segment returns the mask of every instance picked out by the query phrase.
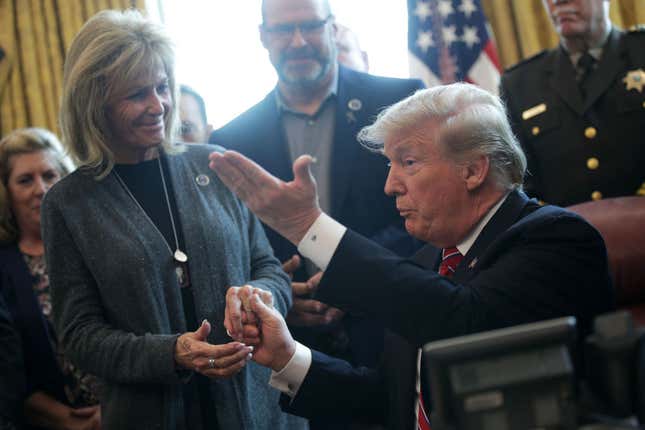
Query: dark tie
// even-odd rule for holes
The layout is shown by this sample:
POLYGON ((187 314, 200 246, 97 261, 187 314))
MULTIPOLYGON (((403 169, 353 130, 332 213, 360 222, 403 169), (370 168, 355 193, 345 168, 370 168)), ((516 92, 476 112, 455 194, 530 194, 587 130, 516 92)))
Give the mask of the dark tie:
POLYGON ((595 68, 596 60, 589 52, 585 51, 579 59, 577 63, 578 83, 581 95, 585 98, 588 92, 588 84, 590 76, 595 68))
MULTIPOLYGON (((454 274, 459 263, 463 260, 463 256, 456 247, 451 247, 442 249, 442 259, 439 268, 438 273, 443 276, 450 277, 454 274)), ((430 425, 428 417, 421 393, 419 395, 418 418, 418 430, 430 430, 430 425)))

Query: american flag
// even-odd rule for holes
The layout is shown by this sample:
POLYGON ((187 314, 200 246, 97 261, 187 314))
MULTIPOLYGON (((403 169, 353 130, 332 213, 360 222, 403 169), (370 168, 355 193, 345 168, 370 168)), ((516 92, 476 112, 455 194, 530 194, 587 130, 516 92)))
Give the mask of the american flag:
POLYGON ((459 81, 471 82, 497 95, 500 76, 500 65, 494 43, 489 35, 485 16, 482 9, 480 0, 408 0, 408 46, 410 54, 410 68, 411 76, 421 78, 427 86, 431 86, 459 81))

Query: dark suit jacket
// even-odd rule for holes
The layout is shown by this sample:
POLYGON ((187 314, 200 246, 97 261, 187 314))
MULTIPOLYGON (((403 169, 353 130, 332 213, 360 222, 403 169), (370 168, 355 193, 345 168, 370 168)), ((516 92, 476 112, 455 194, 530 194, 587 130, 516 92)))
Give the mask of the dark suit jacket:
POLYGON ((566 206, 600 197, 613 197, 645 193, 645 94, 641 81, 641 91, 635 88, 627 90, 628 84, 624 80, 628 72, 645 71, 645 31, 622 33, 614 28, 603 50, 602 58, 589 78, 587 98, 583 100, 576 81, 576 73, 568 55, 561 47, 543 52, 512 67, 503 74, 501 81, 501 93, 507 104, 512 125, 528 157, 527 193, 552 204, 566 206), (599 161, 596 169, 589 169, 587 161, 594 158, 599 161), (546 109, 542 112, 530 109, 543 104, 546 109))
MULTIPOLYGON (((283 406, 288 412, 310 416, 335 413, 366 417, 386 422, 391 429, 414 428, 415 368, 416 348, 430 341, 568 315, 576 316, 581 339, 589 333, 593 316, 613 309, 613 298, 604 243, 599 233, 579 216, 554 206, 541 207, 522 192, 513 191, 483 230, 450 279, 409 260, 404 260, 349 230, 345 234, 326 271, 318 291, 318 299, 342 308, 362 312, 381 321, 398 336, 389 336, 383 362, 378 370, 357 369, 339 360, 315 353, 310 371, 293 402, 288 404, 283 395, 283 406)), ((438 264, 439 250, 429 248, 423 260, 438 264)))
MULTIPOLYGON (((420 243, 409 236, 399 215, 393 198, 386 196, 383 191, 387 174, 387 160, 382 156, 371 152, 361 146, 355 138, 361 128, 372 123, 380 110, 402 99, 424 86, 420 80, 399 79, 379 77, 354 71, 340 66, 339 73, 331 169, 331 215, 340 222, 400 255, 409 256, 420 247, 420 243), (354 107, 361 105, 358 109, 350 110, 350 100, 354 107)), ((242 153, 255 161, 272 174, 286 181, 293 179, 291 159, 277 104, 275 89, 259 103, 211 135, 210 142, 242 153)), ((373 363, 379 349, 373 345, 383 342, 373 335, 369 335, 361 328, 362 322, 355 320, 346 323, 354 350, 349 357, 363 364, 373 363)), ((283 262, 297 252, 295 246, 271 229, 265 226, 268 238, 278 259, 283 262)), ((322 347, 324 334, 315 340, 308 338, 305 342, 322 347)), ((296 274, 295 280, 306 280, 306 274, 302 271, 296 274)))
POLYGON ((34 280, 17 246, 14 244, 0 247, 0 289, 15 326, 22 340, 22 353, 25 362, 19 364, 25 368, 27 396, 36 391, 44 391, 61 402, 68 404, 64 391, 65 381, 57 362, 51 339, 53 335, 33 292, 33 286, 34 280))
MULTIPOLYGON (((411 238, 404 230, 402 220, 397 211, 393 198, 386 196, 383 191, 387 174, 387 160, 379 154, 375 154, 362 147, 356 139, 357 132, 365 126, 371 124, 380 110, 404 98, 423 86, 422 81, 379 77, 354 71, 340 66, 339 73, 331 169, 331 206, 330 215, 351 228, 393 250, 411 255, 414 250, 409 244, 411 238), (349 109, 350 100, 360 101, 360 110, 349 109), (409 242, 401 244, 401 240, 409 242)), ((272 174, 284 180, 293 180, 291 159, 277 104, 275 89, 259 103, 211 135, 210 142, 238 151, 254 160, 272 174)), ((283 262, 297 252, 295 246, 270 229, 266 228, 271 243, 278 258, 283 262)))

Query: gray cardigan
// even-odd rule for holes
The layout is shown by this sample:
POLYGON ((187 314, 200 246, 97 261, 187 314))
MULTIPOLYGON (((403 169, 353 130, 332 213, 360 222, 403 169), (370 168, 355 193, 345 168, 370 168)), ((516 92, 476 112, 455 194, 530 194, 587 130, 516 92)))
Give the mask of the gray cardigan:
MULTIPOLYGON (((105 383, 102 399, 103 429, 184 429, 181 381, 174 367, 174 349, 177 336, 186 331, 184 312, 169 250, 162 236, 120 185, 113 172, 102 180, 97 180, 89 173, 78 170, 60 181, 47 194, 42 206, 42 220, 56 328, 68 354, 78 366, 100 377, 105 383)), ((274 257, 258 220, 228 190, 208 168, 208 156, 215 146, 190 145, 184 153, 167 158, 185 243, 198 322, 207 317, 213 328, 208 340, 212 343, 230 342, 222 325, 227 287, 249 283, 272 292, 276 307, 284 314, 291 303, 289 280, 274 257), (207 175, 210 180, 206 186, 196 181, 197 175, 207 175)), ((308 427, 304 420, 282 413, 278 406, 279 393, 268 385, 269 371, 250 361, 241 372, 229 379, 212 380, 211 388, 221 429, 297 429, 308 427)))

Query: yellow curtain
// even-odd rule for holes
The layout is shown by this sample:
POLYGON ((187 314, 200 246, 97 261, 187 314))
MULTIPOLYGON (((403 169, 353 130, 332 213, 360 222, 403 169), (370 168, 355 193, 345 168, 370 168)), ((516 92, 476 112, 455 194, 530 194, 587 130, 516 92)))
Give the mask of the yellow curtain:
MULTIPOLYGON (((545 11, 541 0, 482 0, 482 4, 494 34, 502 66, 506 68, 525 58, 529 57, 544 49, 553 47, 557 45, 558 38, 545 11)), ((612 22, 620 28, 627 29, 640 23, 645 23, 645 0, 610 0, 610 14, 612 22)))
POLYGON ((4 54, 0 60, 0 136, 19 127, 38 126, 57 132, 57 117, 61 90, 64 55, 73 37, 87 19, 99 11, 105 9, 122 9, 132 7, 145 10, 145 0, 0 0, 0 48, 4 54))

